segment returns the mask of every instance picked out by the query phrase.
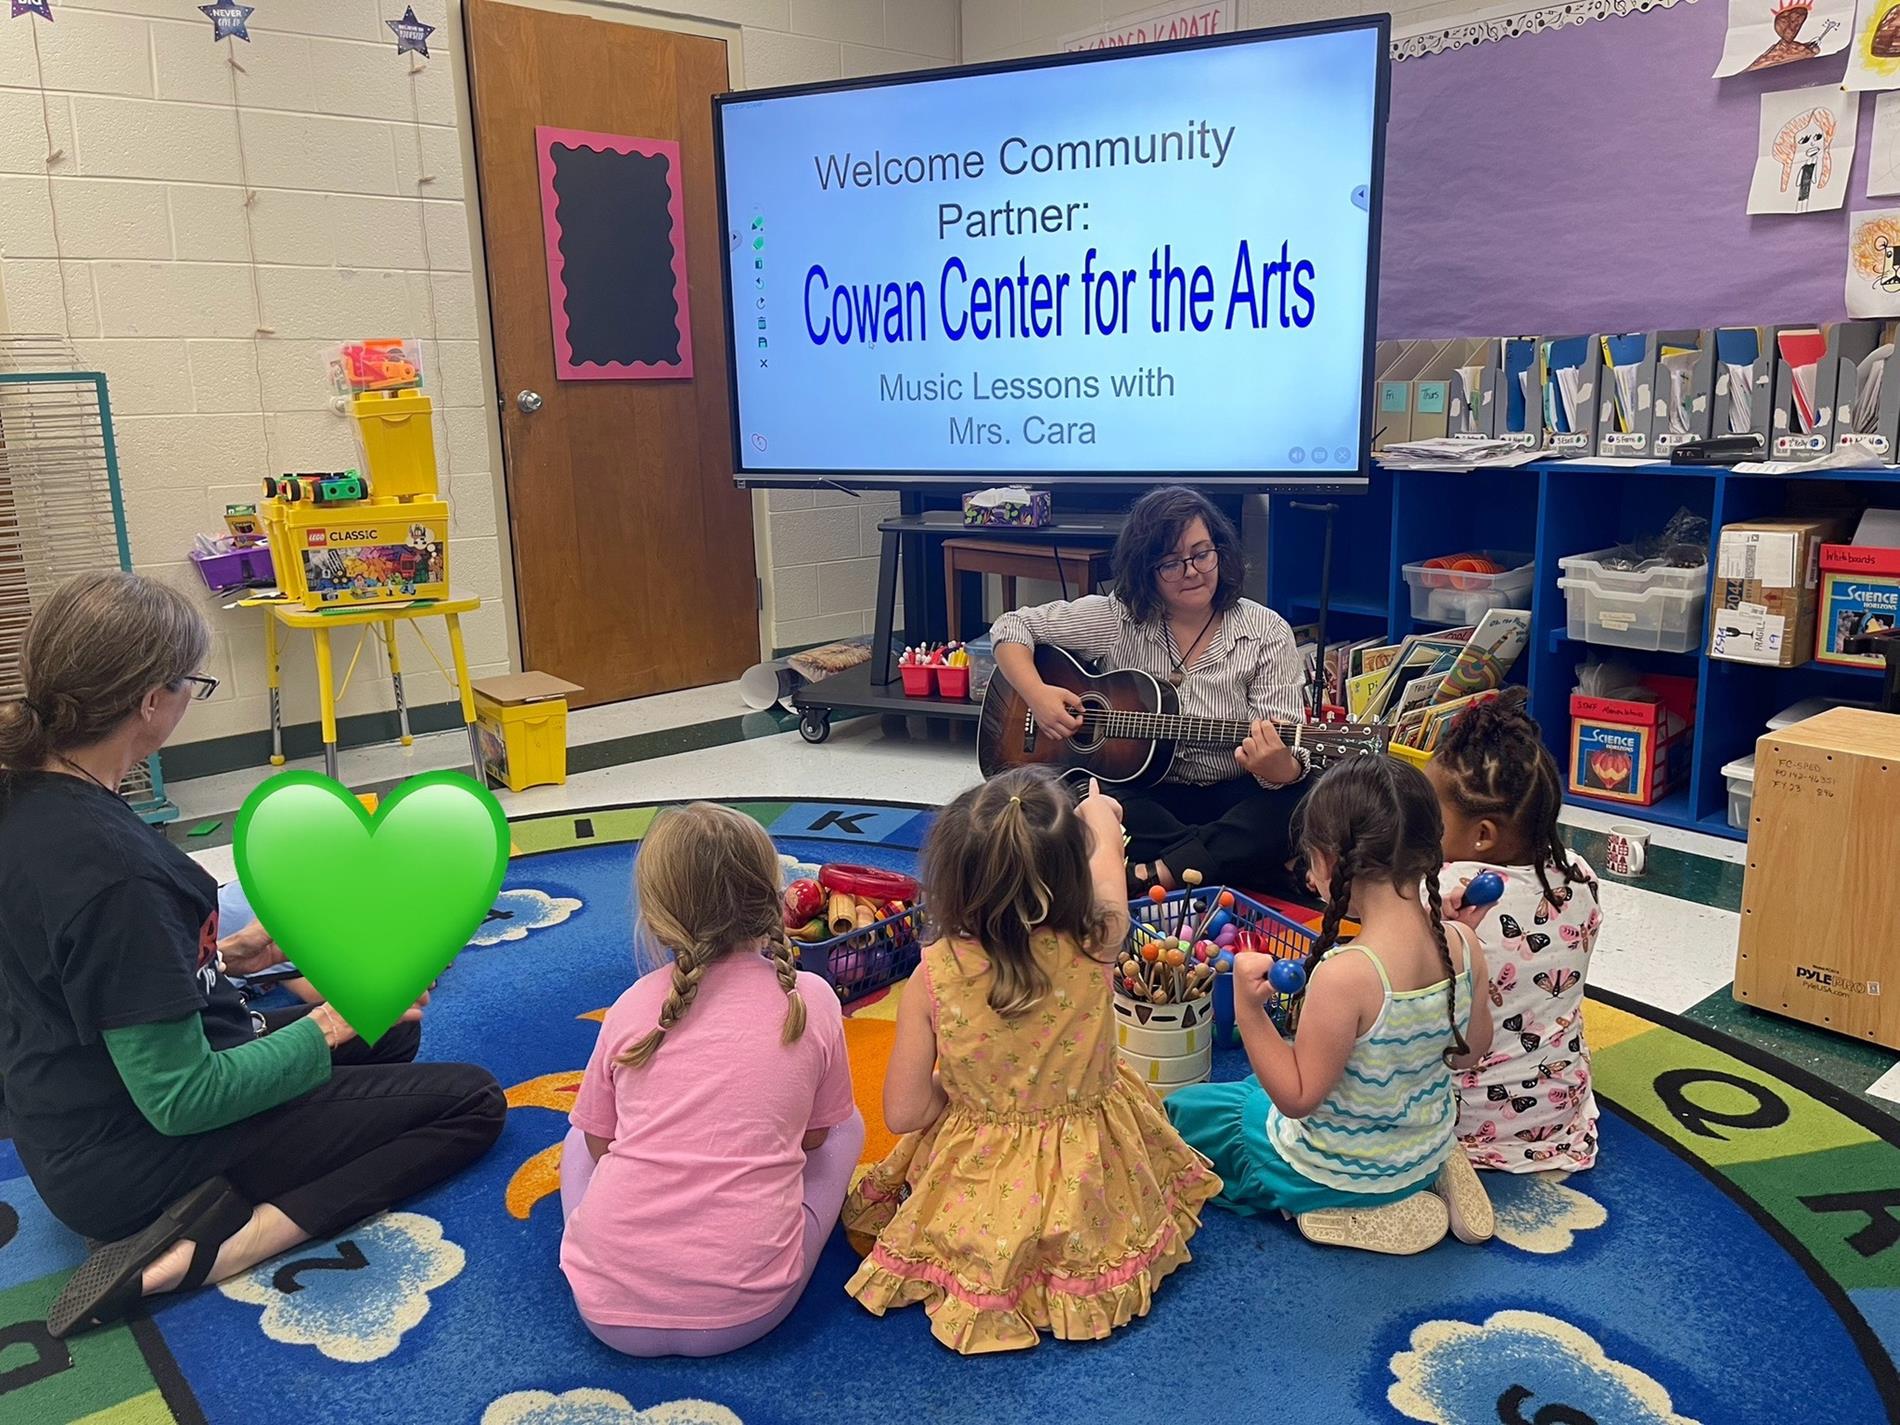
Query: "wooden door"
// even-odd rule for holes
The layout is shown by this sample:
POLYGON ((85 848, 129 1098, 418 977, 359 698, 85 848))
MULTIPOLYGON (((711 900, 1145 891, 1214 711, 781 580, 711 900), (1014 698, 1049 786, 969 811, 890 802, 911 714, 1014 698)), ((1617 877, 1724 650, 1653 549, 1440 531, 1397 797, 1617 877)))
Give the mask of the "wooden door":
POLYGON ((710 98, 729 87, 726 48, 720 41, 484 0, 464 5, 479 182, 524 666, 580 683, 586 705, 731 679, 757 659, 759 642, 750 496, 733 485, 710 98), (687 379, 557 380, 535 135, 537 125, 678 143, 694 375, 687 379), (541 395, 540 409, 527 413, 516 400, 524 390, 541 395))

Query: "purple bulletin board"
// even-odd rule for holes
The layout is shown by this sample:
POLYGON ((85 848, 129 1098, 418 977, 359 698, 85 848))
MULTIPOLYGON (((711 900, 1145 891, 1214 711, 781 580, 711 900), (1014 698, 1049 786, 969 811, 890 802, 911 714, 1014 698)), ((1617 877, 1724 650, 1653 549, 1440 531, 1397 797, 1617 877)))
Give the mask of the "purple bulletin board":
POLYGON ((1750 217, 1744 211, 1756 150, 1761 92, 1839 82, 1847 53, 1722 80, 1709 79, 1722 51, 1728 7, 1724 0, 1703 0, 1404 61, 1393 66, 1386 164, 1378 330, 1381 339, 1574 333, 1843 319, 1844 291, 1848 211, 1900 201, 1864 198, 1873 103, 1864 99, 1846 206, 1832 213, 1750 217))

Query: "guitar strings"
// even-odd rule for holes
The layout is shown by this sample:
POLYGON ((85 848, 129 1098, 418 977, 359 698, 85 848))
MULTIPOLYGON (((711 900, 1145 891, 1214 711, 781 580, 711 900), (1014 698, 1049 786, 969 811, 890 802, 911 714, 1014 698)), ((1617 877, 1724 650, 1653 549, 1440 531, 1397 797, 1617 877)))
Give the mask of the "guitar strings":
MULTIPOLYGON (((1085 727, 1094 726, 1105 733, 1119 729, 1158 734, 1169 728, 1179 728, 1188 739, 1198 732, 1215 740, 1225 740, 1238 734, 1237 740, 1242 740, 1251 733, 1252 724, 1184 715, 1094 708, 1085 708, 1080 717, 1085 727)), ((1292 732, 1298 738, 1338 738, 1363 739, 1369 729, 1363 726, 1310 724, 1271 720, 1271 725, 1280 733, 1292 732)))

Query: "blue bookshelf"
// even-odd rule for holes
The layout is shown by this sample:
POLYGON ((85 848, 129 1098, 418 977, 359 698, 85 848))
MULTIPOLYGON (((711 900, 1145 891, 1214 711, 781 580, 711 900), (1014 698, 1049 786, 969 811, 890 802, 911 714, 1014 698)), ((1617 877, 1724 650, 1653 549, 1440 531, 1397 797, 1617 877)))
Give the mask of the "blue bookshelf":
MULTIPOLYGON (((1781 670, 1712 659, 1706 653, 1706 629, 1694 652, 1656 653, 1606 647, 1569 639, 1558 560, 1658 531, 1679 508, 1710 520, 1712 571, 1715 537, 1724 523, 1787 514, 1854 513, 1868 505, 1900 508, 1900 469, 1830 470, 1782 476, 1741 475, 1722 467, 1610 466, 1583 461, 1551 461, 1510 468, 1454 472, 1374 469, 1365 494, 1339 494, 1328 640, 1381 636, 1393 640, 1437 626, 1413 617, 1401 566, 1465 549, 1526 550, 1535 560, 1532 639, 1512 678, 1528 685, 1530 705, 1561 765, 1568 752, 1568 704, 1578 664, 1594 657, 1615 657, 1647 672, 1680 674, 1697 680, 1696 720, 1689 783, 1650 808, 1576 796, 1570 802, 1636 820, 1744 840, 1728 824, 1724 765, 1751 752, 1770 715, 1808 696, 1872 700, 1879 690, 1879 672, 1812 664, 1781 670)), ((1295 623, 1312 621, 1318 604, 1322 517, 1290 508, 1293 496, 1270 496, 1267 590, 1269 603, 1295 623)))

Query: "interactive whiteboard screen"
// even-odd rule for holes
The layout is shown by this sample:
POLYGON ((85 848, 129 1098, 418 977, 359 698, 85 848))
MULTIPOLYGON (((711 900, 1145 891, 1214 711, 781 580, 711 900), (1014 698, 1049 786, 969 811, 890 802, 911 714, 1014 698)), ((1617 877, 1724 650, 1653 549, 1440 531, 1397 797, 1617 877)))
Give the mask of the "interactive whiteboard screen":
POLYGON ((1363 474, 1385 100, 1386 20, 1373 19, 852 84, 720 97, 715 107, 722 223, 728 239, 728 324, 736 470, 746 475, 1141 476, 1170 472, 1315 477, 1363 474))

